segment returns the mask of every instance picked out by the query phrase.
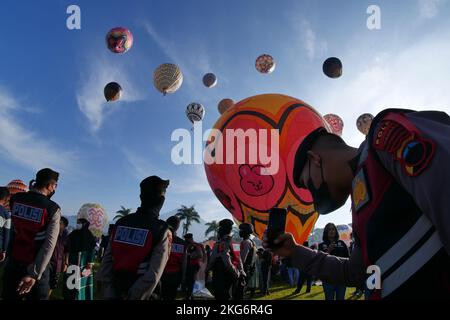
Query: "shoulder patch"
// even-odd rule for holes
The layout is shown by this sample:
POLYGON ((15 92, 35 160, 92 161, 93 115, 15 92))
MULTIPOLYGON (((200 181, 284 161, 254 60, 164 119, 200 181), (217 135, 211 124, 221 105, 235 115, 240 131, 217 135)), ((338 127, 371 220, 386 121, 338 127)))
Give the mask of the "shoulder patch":
POLYGON ((363 168, 362 167, 354 178, 352 182, 352 201, 355 212, 357 212, 365 205, 370 201, 370 196, 363 168))
POLYGON ((383 120, 378 126, 375 132, 372 145, 375 149, 390 153, 396 161, 400 163, 405 173, 410 176, 417 176, 427 168, 435 152, 435 146, 434 142, 428 139, 424 139, 414 132, 408 130, 402 125, 397 122, 389 120, 383 120))

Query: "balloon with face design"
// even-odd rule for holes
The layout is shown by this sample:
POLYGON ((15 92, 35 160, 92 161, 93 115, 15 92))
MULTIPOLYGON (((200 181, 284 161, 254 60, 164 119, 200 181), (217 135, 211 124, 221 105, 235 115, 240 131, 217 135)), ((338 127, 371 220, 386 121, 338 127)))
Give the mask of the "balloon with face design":
POLYGON ((262 237, 268 222, 269 210, 274 207, 282 207, 287 209, 286 231, 292 233, 299 244, 306 240, 314 225, 318 215, 314 208, 311 195, 308 190, 297 188, 293 182, 293 163, 296 151, 305 136, 318 127, 324 127, 331 133, 331 128, 321 115, 301 100, 280 94, 264 94, 245 99, 237 103, 218 119, 211 134, 206 143, 205 154, 205 170, 210 187, 223 206, 230 212, 237 223, 247 222, 253 225, 257 236, 262 237))
POLYGON ((118 53, 121 54, 126 52, 132 47, 133 43, 133 37, 132 33, 128 29, 121 27, 117 27, 112 29, 107 33, 106 38, 106 42, 108 49, 114 53, 118 53))

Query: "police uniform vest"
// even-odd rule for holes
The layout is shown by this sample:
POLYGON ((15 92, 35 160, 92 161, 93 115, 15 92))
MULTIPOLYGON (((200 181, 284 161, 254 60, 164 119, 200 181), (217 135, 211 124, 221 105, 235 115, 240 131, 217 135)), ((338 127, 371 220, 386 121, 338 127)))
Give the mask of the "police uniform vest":
POLYGON ((32 191, 25 193, 18 193, 12 196, 10 201, 11 215, 14 233, 12 243, 12 257, 15 261, 26 264, 30 264, 35 260, 36 256, 46 237, 46 233, 49 221, 53 216, 59 210, 59 206, 45 196, 39 193, 32 191))
POLYGON ((140 275, 144 274, 148 267, 148 261, 155 245, 160 242, 164 234, 168 228, 167 224, 151 215, 138 212, 122 218, 116 223, 112 231, 111 246, 113 261, 113 268, 116 285, 122 290, 128 290, 140 275))
POLYGON ((182 266, 183 256, 185 252, 186 248, 186 244, 184 240, 177 236, 175 236, 174 238, 173 236, 173 241, 171 246, 171 250, 169 258, 165 268, 164 273, 177 273, 182 271, 182 266))
MULTIPOLYGON (((191 258, 190 254, 188 257, 188 265, 191 266, 198 266, 200 263, 201 258, 191 258)), ((189 244, 187 248, 188 253, 191 254, 195 252, 196 252, 196 250, 201 250, 201 248, 199 249, 199 244, 195 243, 191 244, 189 244)))
MULTIPOLYGON (((233 249, 233 245, 230 240, 230 236, 220 240, 214 245, 217 246, 217 254, 222 255, 228 248, 230 257, 232 265, 237 268, 239 262, 239 258, 237 254, 233 249)), ((215 262, 213 266, 213 272, 216 278, 218 276, 220 277, 225 276, 229 273, 224 264, 223 260, 220 257, 215 260, 215 262)))
MULTIPOLYGON (((391 116, 382 113, 374 119, 369 135, 361 152, 355 176, 352 183, 352 200, 353 230, 357 242, 361 248, 365 266, 376 265, 381 269, 381 289, 373 291, 370 298, 375 299, 385 298, 390 299, 416 298, 421 292, 426 294, 428 298, 441 298, 450 294, 448 273, 450 269, 449 257, 445 250, 433 225, 416 204, 411 196, 393 177, 381 164, 371 143, 378 120, 387 119, 391 116)), ((411 130, 418 131, 409 123, 401 123, 411 130)), ((396 117, 395 121, 403 121, 396 117)))

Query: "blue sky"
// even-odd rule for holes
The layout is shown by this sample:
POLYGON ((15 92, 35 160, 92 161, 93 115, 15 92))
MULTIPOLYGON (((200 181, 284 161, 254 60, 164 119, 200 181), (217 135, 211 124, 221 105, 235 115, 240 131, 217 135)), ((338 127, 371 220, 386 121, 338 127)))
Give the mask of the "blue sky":
MULTIPOLYGON (((204 0, 176 1, 41 1, 3 0, 0 12, 0 26, 5 33, 0 58, 0 185, 15 179, 31 180, 38 168, 49 166, 61 171, 61 179, 54 200, 61 204, 64 214, 73 215, 86 202, 102 203, 111 217, 121 205, 135 209, 139 203, 139 180, 154 173, 172 182, 163 211, 170 211, 183 204, 195 206, 206 221, 230 216, 210 191, 202 165, 176 166, 170 160, 170 152, 174 144, 170 139, 173 129, 191 127, 184 113, 186 105, 195 100, 207 108, 203 128, 211 128, 218 117, 217 102, 228 96, 236 101, 260 93, 284 93, 304 100, 323 113, 338 113, 344 120, 344 140, 357 147, 364 138, 355 128, 356 117, 365 112, 376 113, 387 107, 402 107, 450 111, 450 41, 450 0, 367 1, 359 0, 333 1, 260 1, 252 0, 208 1, 204 0), (184 85, 175 94, 163 97, 153 88, 152 71, 163 62, 177 63, 184 73, 184 85), (134 33, 134 46, 125 55, 114 55, 105 48, 104 36, 114 26, 126 26, 134 33), (328 79, 321 72, 322 62, 329 56, 340 57, 344 65, 344 75, 336 80, 328 79), (277 60, 277 69, 269 76, 262 76, 254 70, 254 58, 262 53, 270 53, 277 60), (108 105, 103 102, 103 86, 110 81, 121 82, 124 92, 122 101, 108 105), (381 30, 369 31, 366 26, 367 8, 372 3, 381 8, 381 30), (72 3, 81 7, 81 30, 68 30, 66 9, 72 3), (203 88, 201 78, 205 72, 214 72, 218 77, 218 85, 212 89, 203 88)), ((347 223, 352 221, 348 202, 345 207, 319 220, 316 226, 323 226, 326 222, 347 223)))

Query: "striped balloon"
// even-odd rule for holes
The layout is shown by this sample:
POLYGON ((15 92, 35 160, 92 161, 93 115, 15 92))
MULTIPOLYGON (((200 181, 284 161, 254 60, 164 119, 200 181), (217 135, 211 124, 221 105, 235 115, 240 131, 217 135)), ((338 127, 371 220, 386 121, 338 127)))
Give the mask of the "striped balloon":
POLYGON ((165 95, 168 93, 173 93, 179 89, 182 84, 183 80, 183 75, 179 67, 174 64, 166 63, 160 65, 154 72, 153 79, 156 89, 165 95))
POLYGON ((203 119, 205 114, 205 110, 203 106, 199 103, 194 102, 189 104, 186 109, 186 114, 188 118, 192 123, 196 122, 204 120, 203 119))
POLYGON ((28 187, 22 180, 18 180, 18 179, 16 180, 12 180, 12 181, 8 183, 7 187, 11 195, 21 192, 28 192, 28 187))
POLYGON ((257 70, 261 73, 266 74, 272 73, 274 71, 276 64, 272 56, 271 56, 267 54, 262 54, 256 59, 255 66, 257 70))
MULTIPOLYGON (((27 185, 21 180, 17 179, 18 180, 13 180, 6 185, 8 186, 6 186, 9 191, 10 195, 11 196, 18 193, 23 192, 28 192, 29 189, 27 185)), ((9 204, 9 202, 6 206, 7 211, 10 211, 9 204)))
POLYGON ((203 79, 203 83, 206 87, 210 88, 214 87, 217 83, 217 77, 212 73, 208 73, 204 75, 203 79))

